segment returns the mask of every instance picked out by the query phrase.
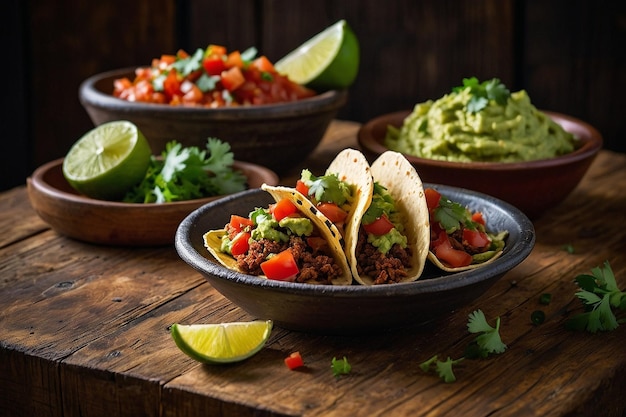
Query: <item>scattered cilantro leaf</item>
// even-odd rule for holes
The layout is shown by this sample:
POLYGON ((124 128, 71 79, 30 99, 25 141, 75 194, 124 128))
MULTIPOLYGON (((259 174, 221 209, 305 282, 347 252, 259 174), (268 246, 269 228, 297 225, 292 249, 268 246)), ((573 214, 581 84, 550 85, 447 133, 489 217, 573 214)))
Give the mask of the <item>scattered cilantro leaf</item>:
POLYGON ((334 376, 337 377, 347 374, 351 372, 351 366, 348 361, 344 355, 343 359, 338 360, 334 356, 331 362, 331 368, 334 376))
POLYGON ((626 292, 620 290, 617 286, 615 276, 610 266, 609 261, 605 261, 602 267, 596 267, 591 270, 592 274, 581 274, 574 278, 580 289, 575 295, 583 304, 585 312, 577 315, 569 319, 566 323, 567 328, 573 330, 585 330, 591 333, 595 333, 599 331, 611 331, 616 329, 620 323, 626 323, 626 318, 618 319, 614 310, 626 311, 626 292))
POLYGON ((484 313, 479 309, 470 314, 467 326, 470 333, 480 333, 475 340, 478 345, 485 354, 494 353, 501 353, 505 351, 507 347, 502 341, 499 333, 500 323, 500 317, 497 317, 496 322, 496 327, 493 327, 487 323, 484 313))
POLYGON ((532 312, 530 317, 533 324, 536 325, 542 324, 545 320, 546 315, 544 314, 546 313, 541 310, 536 310, 532 312))
POLYGON ((246 62, 250 63, 249 62, 253 61, 256 57, 258 52, 256 48, 254 47, 250 47, 241 53, 241 57, 242 61, 246 62))
POLYGON ((201 68, 202 64, 202 60, 204 56, 204 51, 202 48, 198 48, 194 54, 182 59, 178 58, 176 60, 172 65, 183 77, 186 77, 193 72, 201 68))
POLYGON ((574 254, 575 252, 575 250, 572 244, 567 244, 562 246, 563 250, 570 254, 574 254))
POLYGON ((496 78, 480 83, 476 77, 472 77, 470 78, 464 78, 462 86, 455 87, 451 90, 455 93, 458 93, 466 89, 470 90, 471 97, 467 105, 468 112, 476 113, 488 106, 490 100, 494 100, 498 105, 505 105, 510 96, 510 92, 505 85, 496 78))
POLYGON ((217 195, 224 195, 244 190, 246 185, 246 178, 244 174, 232 169, 234 158, 229 144, 214 138, 208 138, 205 151, 194 146, 186 147, 175 141, 168 142, 160 158, 152 158, 144 180, 128 192, 124 199, 125 202, 142 203, 160 203, 187 200, 217 195))
POLYGON ((440 361, 437 354, 428 360, 420 364, 420 368, 425 372, 428 372, 433 370, 437 372, 438 375, 444 382, 449 383, 456 381, 456 377, 453 371, 453 366, 465 359, 462 357, 458 359, 454 360, 449 357, 444 361, 440 361))

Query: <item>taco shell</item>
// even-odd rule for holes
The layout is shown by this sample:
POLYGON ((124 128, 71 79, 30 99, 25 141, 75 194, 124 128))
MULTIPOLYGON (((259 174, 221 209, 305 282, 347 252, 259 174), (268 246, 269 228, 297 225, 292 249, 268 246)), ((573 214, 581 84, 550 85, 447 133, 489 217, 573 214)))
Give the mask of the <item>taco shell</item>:
MULTIPOLYGON (((374 181, 385 187, 394 200, 397 208, 402 214, 405 222, 405 228, 404 233, 407 238, 407 245, 411 248, 412 266, 407 272, 407 276, 400 282, 411 282, 417 280, 422 274, 427 258, 430 241, 430 227, 428 211, 422 182, 414 167, 399 152, 387 151, 377 158, 371 166, 371 171, 374 181)), ((373 285, 373 279, 367 276, 360 276, 357 270, 355 249, 349 253, 349 260, 354 278, 360 283, 366 285, 373 285)), ((355 241, 348 242, 348 246, 355 248, 358 238, 358 230, 361 220, 371 201, 371 196, 369 203, 358 215, 357 232, 349 237, 355 241)))

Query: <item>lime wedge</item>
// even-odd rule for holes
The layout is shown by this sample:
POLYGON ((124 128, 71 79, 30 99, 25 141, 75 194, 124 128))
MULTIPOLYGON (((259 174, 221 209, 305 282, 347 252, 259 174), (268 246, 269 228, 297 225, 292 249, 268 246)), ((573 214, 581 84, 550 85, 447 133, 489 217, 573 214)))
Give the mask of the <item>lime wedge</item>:
POLYGON ((275 63, 276 70, 298 84, 305 85, 316 90, 342 89, 350 86, 357 76, 359 64, 359 45, 358 40, 348 25, 345 20, 341 20, 316 35, 275 63))
POLYGON ((266 343, 271 333, 273 324, 271 320, 264 321, 238 322, 229 323, 185 325, 177 324, 171 325, 171 334, 178 348, 192 358, 203 363, 228 363, 241 361, 250 357, 258 352, 266 343))
POLYGON ((64 159, 63 166, 63 174, 69 184, 79 192, 93 198, 109 200, 121 199, 128 190, 142 181, 148 168, 152 152, 146 139, 134 124, 128 121, 114 121, 97 126, 79 139, 71 148, 64 159))

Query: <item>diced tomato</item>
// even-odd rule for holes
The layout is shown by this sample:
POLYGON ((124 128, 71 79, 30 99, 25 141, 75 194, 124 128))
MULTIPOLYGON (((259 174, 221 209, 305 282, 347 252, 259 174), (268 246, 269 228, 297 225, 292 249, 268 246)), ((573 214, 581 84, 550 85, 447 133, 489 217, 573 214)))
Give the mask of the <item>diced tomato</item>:
POLYGON ((186 103, 196 103, 200 102, 203 98, 203 94, 199 87, 195 83, 186 80, 181 84, 180 89, 183 94, 184 94, 182 100, 186 103))
POLYGON ((210 44, 207 48, 206 54, 209 55, 221 56, 225 56, 227 52, 227 48, 223 46, 220 45, 210 44))
POLYGON ((327 245, 327 242, 324 238, 315 236, 310 236, 312 237, 307 237, 307 242, 308 246, 312 248, 314 253, 317 252, 322 249, 327 245))
POLYGON ((323 214, 333 223, 340 223, 344 222, 346 218, 348 213, 344 210, 334 203, 321 203, 317 205, 317 209, 323 214))
POLYGON ((275 69, 273 65, 270 61, 266 56, 260 56, 253 61, 252 64, 254 67, 258 68, 259 71, 266 72, 275 72, 275 69))
POLYGON ((174 63, 176 59, 176 57, 175 55, 167 54, 162 54, 160 60, 160 64, 165 66, 170 65, 174 63))
POLYGON ((261 269, 268 279, 287 281, 293 281, 299 272, 299 269, 292 254, 291 250, 287 249, 271 257, 266 261, 260 264, 261 269))
POLYGON ((231 243, 231 254, 234 256, 244 254, 248 251, 249 247, 249 240, 251 236, 251 233, 242 231, 235 236, 231 243))
POLYGON ((483 248, 488 246, 491 242, 488 236, 483 232, 478 230, 474 230, 464 229, 463 232, 463 240, 469 245, 476 248, 483 248))
POLYGON ((367 224, 363 224, 363 228, 364 228, 366 232, 377 236, 381 236, 386 234, 390 232, 394 227, 393 223, 384 214, 371 223, 367 224))
POLYGON ((180 48, 177 52, 176 57, 178 57, 180 59, 184 59, 189 57, 190 56, 185 50, 181 49, 180 48))
POLYGON ((482 212, 474 212, 472 216, 472 221, 473 221, 484 226, 486 223, 483 216, 482 212))
POLYGON ((304 363, 300 353, 298 352, 292 352, 288 357, 284 359, 284 361, 287 367, 291 370, 293 370, 301 367, 304 366, 304 363))
POLYGON ((226 65, 224 61, 221 56, 216 55, 212 55, 207 57, 203 60, 202 64, 206 72, 210 75, 219 75, 226 69, 226 65))
POLYGON ((302 194, 306 196, 308 196, 309 191, 309 187, 303 182, 304 181, 298 180, 296 184, 296 190, 302 194))
POLYGON ((239 232, 246 228, 247 227, 253 227, 254 225, 253 221, 251 219, 237 215, 231 215, 231 217, 229 225, 238 232, 239 232))
POLYGON ((466 266, 472 262, 472 257, 466 252, 453 248, 447 236, 443 230, 439 237, 435 242, 438 242, 434 246, 432 242, 431 244, 434 253, 437 258, 444 263, 454 268, 466 266))
POLYGON ((426 188, 424 191, 428 209, 432 210, 438 206, 441 198, 441 194, 437 191, 434 189, 430 188, 426 188))
POLYGON ((233 67, 221 73, 221 80, 224 87, 229 91, 234 91, 244 83, 245 79, 239 67, 233 67))
POLYGON ((270 205, 270 211, 275 219, 278 221, 280 221, 284 218, 292 215, 298 212, 298 209, 294 203, 288 199, 283 199, 275 203, 270 205))
POLYGON ((163 87, 165 94, 169 97, 176 95, 180 95, 181 93, 180 86, 182 85, 178 79, 176 70, 172 70, 168 74, 163 83, 163 87))
POLYGON ((243 68, 244 64, 243 60, 239 51, 234 51, 230 53, 229 53, 225 62, 227 68, 243 68))

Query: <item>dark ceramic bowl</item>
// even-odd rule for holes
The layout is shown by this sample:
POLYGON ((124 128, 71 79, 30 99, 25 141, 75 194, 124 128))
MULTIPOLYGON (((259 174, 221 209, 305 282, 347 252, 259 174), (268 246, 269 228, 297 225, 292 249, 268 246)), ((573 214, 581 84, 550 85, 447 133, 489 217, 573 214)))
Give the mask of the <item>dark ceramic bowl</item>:
POLYGON ((508 230, 509 235, 503 255, 488 266, 454 274, 444 273, 429 266, 417 282, 374 286, 328 286, 275 281, 243 274, 226 268, 217 263, 203 245, 203 235, 206 231, 223 228, 232 214, 246 214, 256 207, 263 206, 272 201, 269 194, 261 190, 245 191, 208 204, 196 210, 182 221, 176 233, 175 246, 180 257, 204 276, 220 293, 250 314, 260 319, 272 319, 278 326, 295 330, 331 334, 360 333, 422 324, 439 317, 477 298, 502 276, 525 259, 530 253, 534 245, 535 238, 533 225, 525 215, 512 206, 494 198, 474 192, 446 186, 434 186, 443 194, 475 210, 481 210, 485 215, 489 230, 508 230))
MULTIPOLYGON (((27 187, 30 203, 40 217, 59 233, 85 242, 121 246, 149 246, 172 245, 177 227, 184 218, 200 206, 220 198, 220 196, 161 204, 144 204, 107 201, 90 198, 77 193, 64 178, 62 170, 62 158, 40 166, 27 180, 27 187)), ((250 188, 259 188, 263 182, 276 185, 279 179, 274 172, 258 165, 237 161, 232 166, 245 174, 250 188)))
POLYGON ((95 126, 113 120, 128 120, 136 124, 148 140, 154 153, 160 153, 169 141, 176 140, 186 146, 198 146, 203 149, 208 137, 216 137, 229 143, 236 159, 261 165, 281 173, 303 161, 320 142, 330 123, 347 100, 347 92, 332 90, 313 97, 290 103, 220 108, 188 107, 126 101, 112 96, 114 80, 123 77, 134 78, 134 68, 127 68, 94 75, 83 82, 79 89, 79 98, 95 126))
MULTIPOLYGON (((423 181, 475 190, 509 202, 520 209, 531 218, 536 218, 565 199, 582 179, 602 145, 603 141, 601 134, 593 127, 583 121, 564 115, 552 112, 544 112, 566 130, 579 137, 579 146, 575 151, 569 154, 549 159, 516 163, 467 162, 452 162, 421 158, 404 154, 417 171, 423 181)), ((368 157, 372 159, 389 149, 383 144, 388 125, 400 127, 410 112, 402 111, 381 116, 373 119, 362 126, 358 133, 358 142, 368 157)))

